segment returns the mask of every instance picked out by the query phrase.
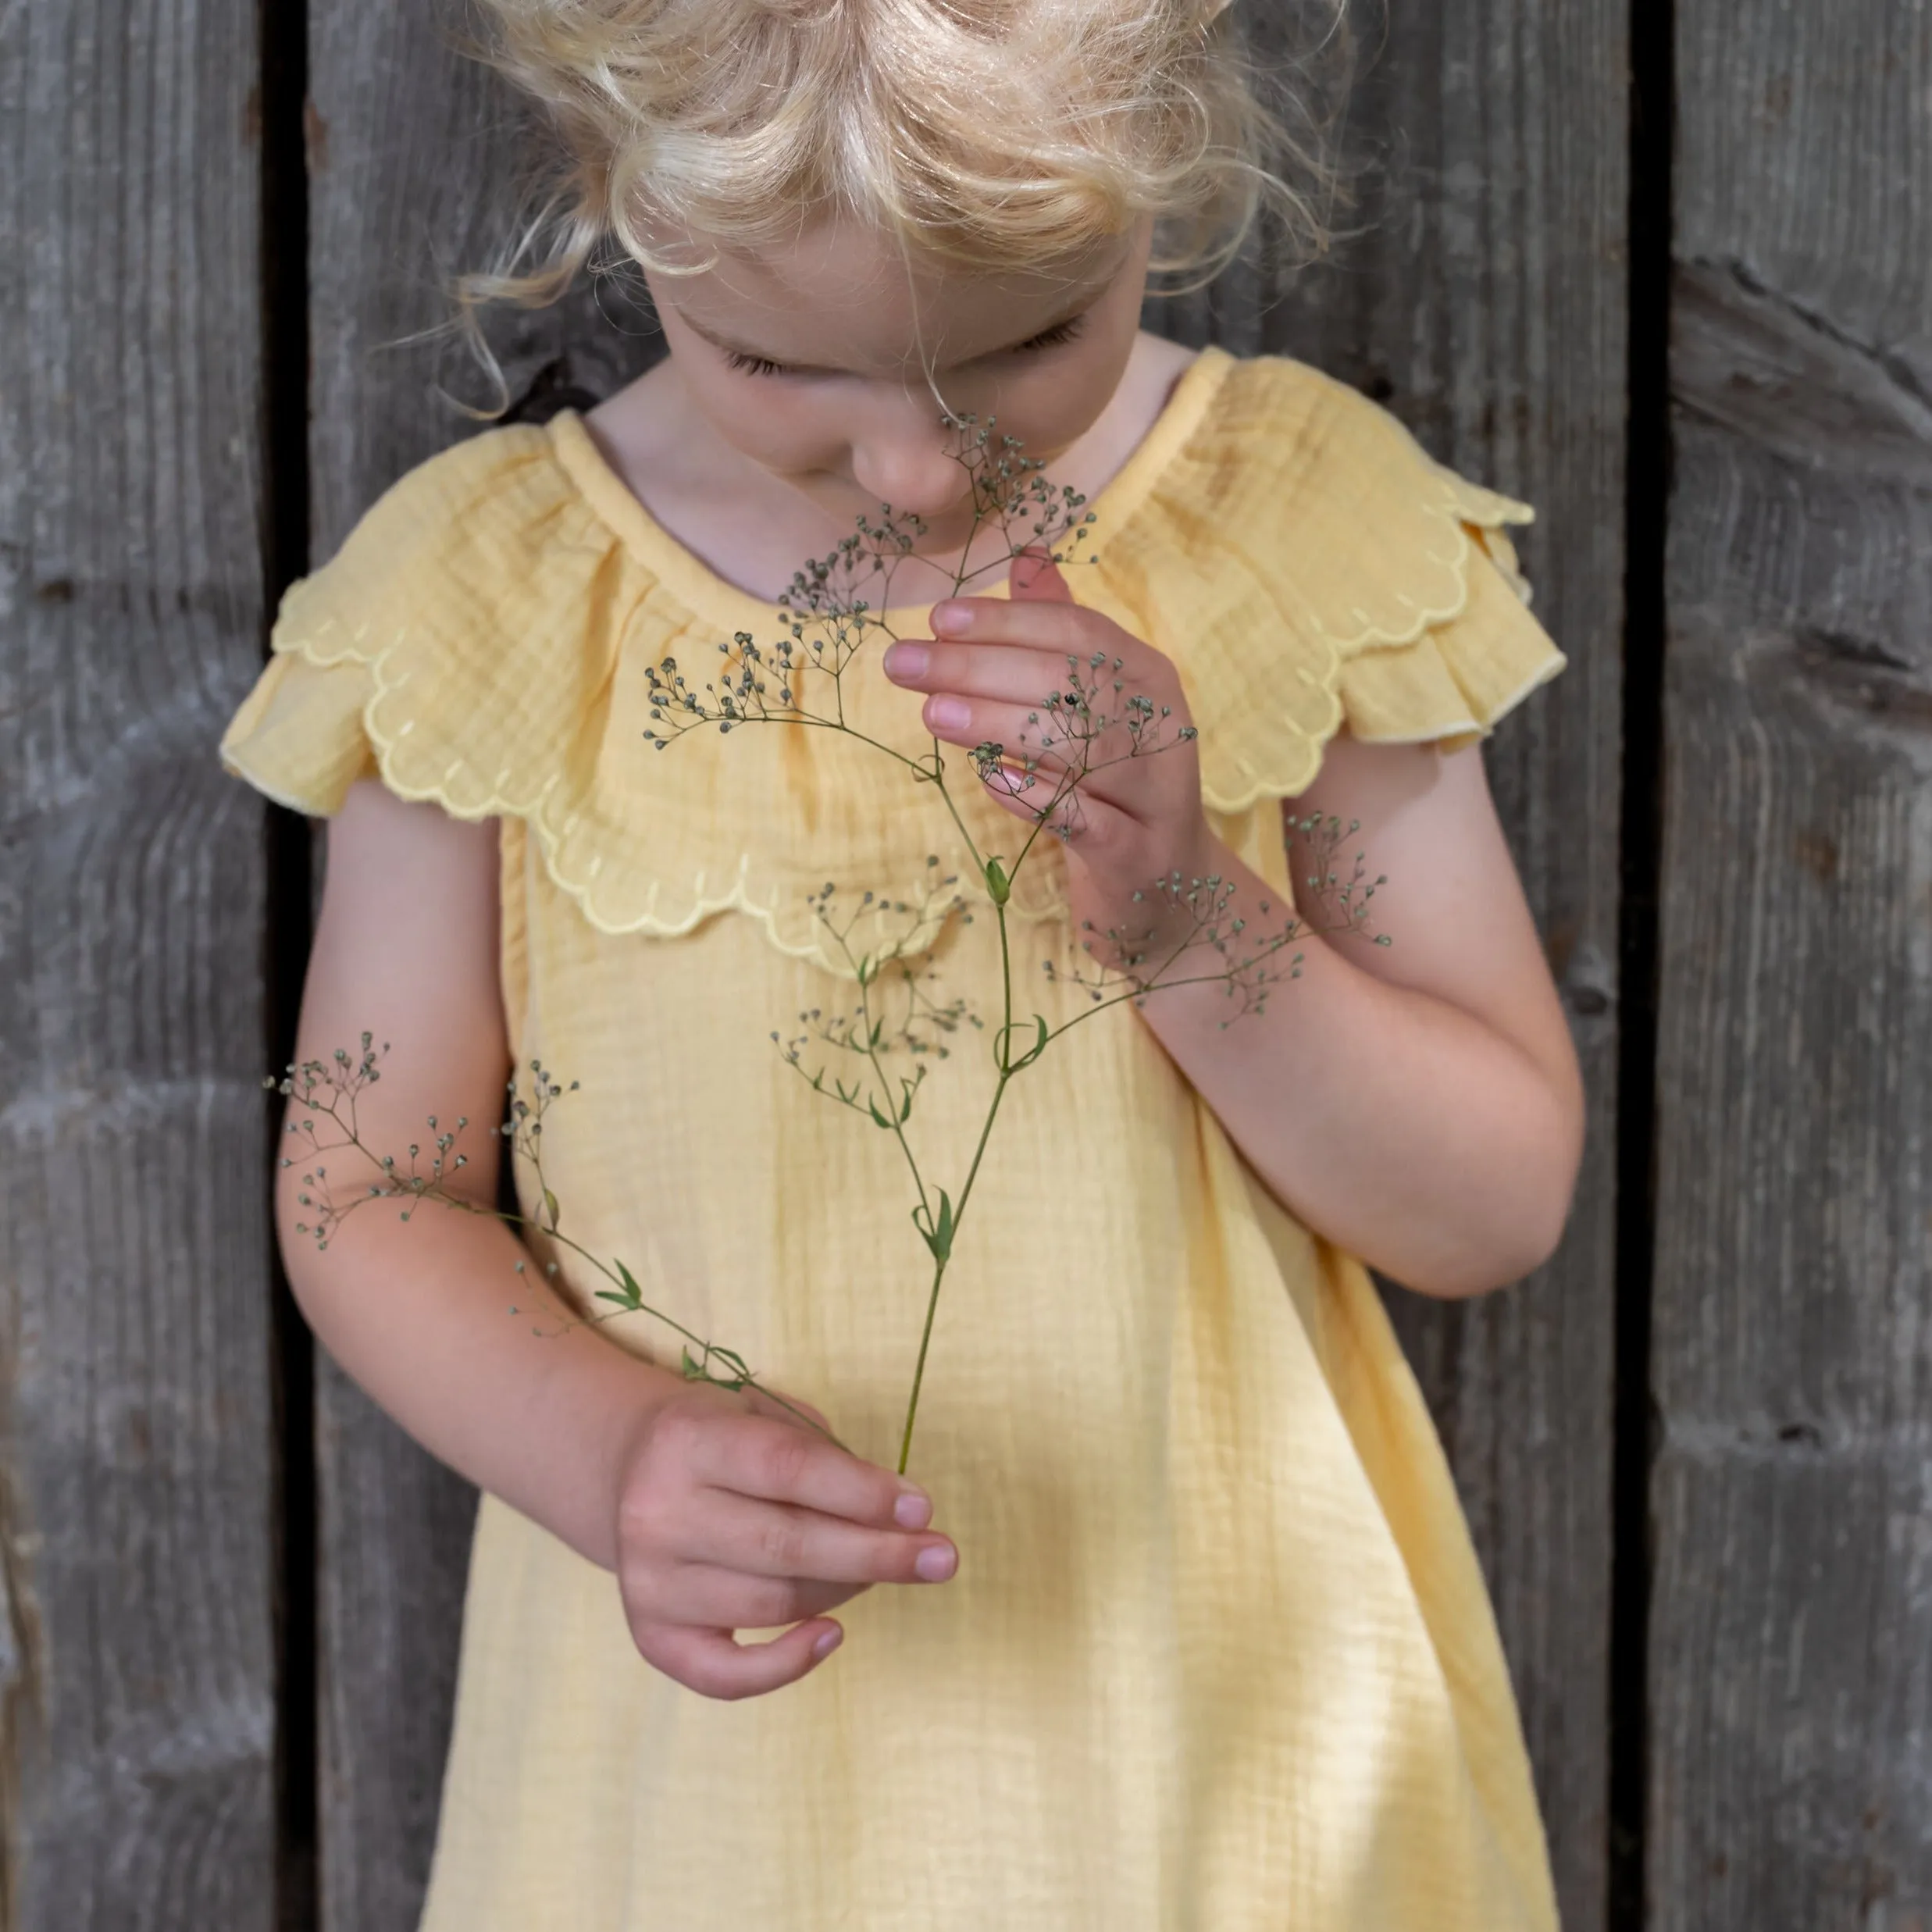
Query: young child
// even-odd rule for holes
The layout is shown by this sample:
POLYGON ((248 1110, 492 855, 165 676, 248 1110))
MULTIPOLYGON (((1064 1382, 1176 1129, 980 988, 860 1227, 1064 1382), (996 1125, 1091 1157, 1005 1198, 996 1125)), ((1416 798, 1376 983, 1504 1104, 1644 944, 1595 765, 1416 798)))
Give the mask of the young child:
MULTIPOLYGON (((546 1234, 446 1207, 347 1217, 323 1253, 298 1231, 300 1161, 281 1173, 277 1221, 300 1303, 329 1350, 417 1438, 482 1487, 427 1932, 1548 1932, 1556 1916, 1535 1798, 1493 1620, 1443 1456, 1363 1264, 1428 1295, 1469 1296, 1522 1277, 1556 1246, 1581 1158, 1581 1084, 1564 1019, 1487 791, 1478 740, 1565 661, 1527 613, 1506 530, 1530 512, 1439 468, 1376 406, 1290 359, 1188 351, 1139 329, 1150 269, 1229 258, 1257 210, 1283 123, 1261 104, 1232 23, 1192 0, 492 0, 509 68, 557 110, 579 163, 579 220, 550 287, 611 233, 643 266, 669 356, 589 414, 487 431, 405 476, 281 609, 272 661, 222 740, 226 768, 330 830, 297 1058, 392 1043, 358 1121, 365 1144, 397 1151, 465 1117, 456 1189, 494 1203, 506 1078, 537 1060, 567 1090, 544 1121, 544 1173, 575 1240, 629 1264, 652 1303, 738 1352, 781 1400, 683 1379, 675 1338, 641 1315, 558 1331, 605 1282, 546 1234), (957 836, 932 788, 850 737, 779 722, 652 747, 650 669, 712 665, 739 631, 775 643, 793 573, 886 505, 928 526, 892 583, 893 650, 856 660, 844 695, 856 726, 912 757, 939 747, 975 842, 1011 852, 1030 807, 967 754, 1015 739, 1071 654, 1105 652, 1196 738, 1097 774, 1066 837, 1039 840, 1008 919, 1023 1017, 1076 1014, 1077 935, 1132 923, 1137 889, 1178 871, 1328 922, 1284 818, 1332 815, 1380 876, 1372 932, 1309 931, 1299 975, 1231 1025, 1223 987, 1175 988, 1075 1027, 1006 1096, 940 1300, 908 1478, 893 1473, 929 1277, 896 1142, 815 1094, 771 1043, 854 991, 809 896, 914 898, 957 836), (973 520, 941 409, 993 420, 1095 516, 1060 567, 1024 565, 973 520)), ((966 1172, 994 1082, 988 1024, 925 1082, 914 1124, 941 1182, 966 1172)), ((999 935, 984 906, 933 935, 934 998, 995 999, 999 935)))

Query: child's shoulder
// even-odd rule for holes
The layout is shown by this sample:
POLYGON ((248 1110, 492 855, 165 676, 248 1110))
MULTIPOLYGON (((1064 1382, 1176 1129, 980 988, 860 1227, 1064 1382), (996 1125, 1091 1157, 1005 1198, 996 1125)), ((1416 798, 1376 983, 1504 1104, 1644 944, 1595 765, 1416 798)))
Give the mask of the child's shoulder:
POLYGON ((1327 738, 1342 724, 1359 740, 1460 747, 1485 736, 1501 717, 1567 661, 1535 618, 1510 532, 1534 520, 1531 508, 1435 459, 1394 412, 1330 375, 1289 356, 1207 351, 1185 437, 1157 461, 1144 498, 1133 504, 1100 573, 1130 591, 1141 633, 1179 662, 1199 729, 1204 796, 1221 810, 1244 810, 1264 796, 1295 797, 1311 778, 1327 738))
POLYGON ((618 537, 586 501, 562 454, 554 426, 512 425, 491 428, 448 447, 404 473, 365 510, 333 554, 285 592, 272 633, 270 661, 226 727, 219 748, 223 766, 284 804, 316 815, 333 815, 356 779, 376 774, 405 799, 435 800, 459 818, 521 813, 551 793, 608 679, 622 640, 651 601, 652 582, 631 566, 618 537))
MULTIPOLYGON (((1382 549, 1392 562, 1404 537, 1417 532, 1416 517, 1491 532, 1535 521, 1531 507, 1433 458, 1396 411, 1311 364, 1280 353, 1239 356, 1217 350, 1213 393, 1170 486, 1212 490, 1221 514, 1240 523, 1313 532, 1331 522, 1371 523, 1386 533, 1382 549)), ((1316 537, 1303 547, 1314 558, 1332 554, 1325 540, 1316 537)))
POLYGON ((365 508, 335 552, 290 590, 282 610, 284 624, 317 597, 355 606, 458 594, 472 602, 500 596, 513 601, 534 556, 561 535, 558 519, 574 493, 548 427, 515 423, 491 428, 452 444, 406 471, 365 508))
POLYGON ((1152 465, 1145 501, 1130 501, 1127 547, 1138 564, 1200 583, 1171 593, 1197 613, 1214 607, 1207 583, 1249 577, 1265 601, 1347 657, 1368 647, 1407 644, 1463 614, 1488 567, 1524 607, 1531 601, 1510 532, 1535 520, 1533 508, 1435 458, 1393 410, 1308 363, 1276 353, 1239 357, 1213 348, 1204 353, 1183 435, 1152 465))

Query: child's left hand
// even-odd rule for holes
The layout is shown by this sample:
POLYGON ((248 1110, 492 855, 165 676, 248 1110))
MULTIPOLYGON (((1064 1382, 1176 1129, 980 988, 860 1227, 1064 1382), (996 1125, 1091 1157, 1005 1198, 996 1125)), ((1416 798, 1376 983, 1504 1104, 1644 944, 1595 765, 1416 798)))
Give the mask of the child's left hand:
POLYGON ((1102 614, 1077 605, 1059 569, 1040 552, 1026 551, 1011 561, 1010 601, 985 597, 949 599, 932 607, 937 640, 901 640, 884 654, 883 667, 896 684, 929 693, 922 715, 936 739, 971 750, 990 742, 1003 746, 1004 762, 982 784, 989 795, 1030 827, 1083 757, 1090 773, 1047 821, 1056 834, 1064 831, 1075 931, 1147 930, 1153 907, 1132 896, 1178 872, 1184 890, 1192 879, 1228 871, 1225 854, 1206 823, 1190 712, 1173 662, 1102 614), (1080 686, 1108 726, 1085 747, 1069 743, 1047 697, 1072 690, 1068 657, 1077 658, 1080 686), (1128 725, 1129 699, 1151 704, 1137 752, 1128 725), (1022 761, 1034 761, 1030 787, 1020 772, 1022 761))

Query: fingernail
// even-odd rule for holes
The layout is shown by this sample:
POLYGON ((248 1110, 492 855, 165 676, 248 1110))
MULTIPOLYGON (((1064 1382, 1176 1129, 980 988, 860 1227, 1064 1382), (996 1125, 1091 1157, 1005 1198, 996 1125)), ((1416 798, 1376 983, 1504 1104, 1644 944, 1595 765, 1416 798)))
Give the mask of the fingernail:
POLYGON ((822 1661, 839 1647, 843 1634, 842 1627, 833 1627, 822 1633, 814 1642, 811 1653, 815 1661, 822 1661))
POLYGON ((916 644, 900 642, 894 643, 885 654, 882 662, 888 675, 896 679, 912 679, 922 675, 929 667, 929 654, 925 648, 916 644))
POLYGON ((901 1527, 914 1530, 923 1528, 930 1520, 932 1510, 931 1499, 921 1492, 908 1488, 897 1497, 894 1507, 894 1519, 901 1527))
POLYGON ((930 1582, 943 1581, 951 1577, 957 1566, 957 1553, 950 1546, 936 1543, 921 1551, 915 1560, 915 1571, 922 1580, 930 1582))
POLYGON ((936 605, 932 613, 932 620, 936 630, 946 635, 961 635, 968 630, 973 622, 975 613, 971 605, 963 602, 947 601, 936 605))
POLYGON ((936 733, 964 729, 971 718, 970 708, 964 700, 951 697, 936 697, 929 700, 925 709, 928 726, 936 733))

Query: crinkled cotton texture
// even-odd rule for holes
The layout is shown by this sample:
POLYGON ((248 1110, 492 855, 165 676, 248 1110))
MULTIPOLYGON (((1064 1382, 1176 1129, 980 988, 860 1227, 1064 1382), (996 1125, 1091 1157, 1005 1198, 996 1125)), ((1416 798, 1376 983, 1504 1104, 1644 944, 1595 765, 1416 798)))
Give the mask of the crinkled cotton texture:
MULTIPOLYGON (((1556 1920, 1536 1801, 1495 1623, 1442 1449, 1367 1272, 1277 1204, 1129 1007, 1075 1028, 1010 1090, 957 1246, 937 1325, 913 1460, 963 1559, 950 1585, 873 1589, 845 1607, 843 1650, 797 1687, 733 1705, 688 1693, 637 1658, 611 1578, 494 1498, 483 1501, 469 1582, 458 1696, 425 1932, 1548 1932, 1556 1920)), ((726 583, 652 520, 569 415, 482 434, 405 476, 282 608, 269 664, 221 741, 225 767, 294 809, 326 816, 361 777, 464 818, 501 820, 501 978, 512 1053, 580 1084, 547 1117, 546 1171, 577 1241, 628 1264, 653 1299, 825 1411, 861 1454, 893 1461, 929 1278, 893 1139, 815 1095, 772 1044, 808 1011, 850 1011, 857 988, 807 901, 823 886, 914 903, 958 856, 938 800, 875 750, 792 725, 700 732, 653 750, 646 667, 713 664, 739 630, 776 643, 786 614, 726 583)), ((1435 464, 1386 412, 1299 363, 1208 349, 1185 369, 1150 433, 1099 496, 1073 592, 1175 659, 1199 725, 1203 792, 1216 829, 1285 895, 1281 808, 1313 779, 1331 736, 1467 746, 1566 661, 1531 616, 1506 531, 1531 513, 1435 464)), ((1070 1018, 1084 996, 1044 970, 1075 959, 1060 847, 1044 841, 1021 875, 1012 930, 1022 1010, 1070 1018)), ((964 1029, 929 1071, 912 1124, 928 1172, 957 1193, 993 1085, 986 1035, 964 1029)), ((923 920, 935 997, 989 1005, 998 985, 996 924, 944 912, 923 920)), ((847 679, 854 722, 917 753, 919 700, 885 680, 872 650, 847 679)), ((968 782, 959 787, 975 838, 1010 849, 1014 826, 968 782)), ((605 1329, 618 1344, 666 1360, 665 1335, 632 1316, 605 1329)), ((601 1279, 533 1236, 580 1302, 601 1279)), ((928 604, 887 613, 900 633, 924 635, 928 604)))

